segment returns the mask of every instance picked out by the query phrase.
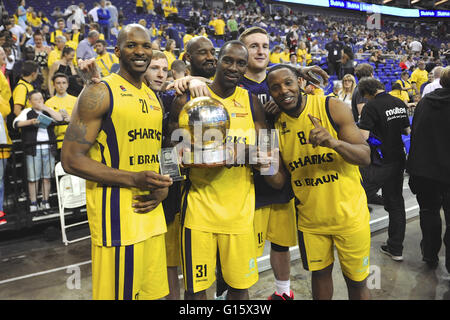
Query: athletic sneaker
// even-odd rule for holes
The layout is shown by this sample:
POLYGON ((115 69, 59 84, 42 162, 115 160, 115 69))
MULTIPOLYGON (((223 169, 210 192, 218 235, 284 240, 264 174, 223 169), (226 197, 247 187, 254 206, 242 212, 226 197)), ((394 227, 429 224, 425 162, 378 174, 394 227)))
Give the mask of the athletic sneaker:
POLYGON ((226 300, 227 295, 227 291, 229 290, 225 290, 220 296, 217 296, 217 293, 214 293, 214 300, 226 300))
POLYGON ((0 225, 6 224, 7 222, 6 218, 5 217, 5 213, 2 211, 0 211, 0 225))
POLYGON ((38 209, 38 205, 37 202, 32 203, 34 202, 32 202, 30 205, 29 210, 30 208, 30 213, 32 213, 38 211, 39 207, 38 209))
POLYGON ((42 201, 41 205, 41 209, 44 210, 49 210, 51 208, 49 202, 47 201, 42 201))
POLYGON ((395 261, 399 262, 403 261, 403 256, 401 255, 395 255, 390 252, 387 245, 383 245, 380 247, 380 251, 385 254, 389 256, 395 261))
POLYGON ((288 295, 285 293, 282 294, 284 295, 281 295, 277 292, 276 291, 270 296, 269 296, 268 300, 294 300, 294 294, 292 290, 290 290, 290 294, 288 295))

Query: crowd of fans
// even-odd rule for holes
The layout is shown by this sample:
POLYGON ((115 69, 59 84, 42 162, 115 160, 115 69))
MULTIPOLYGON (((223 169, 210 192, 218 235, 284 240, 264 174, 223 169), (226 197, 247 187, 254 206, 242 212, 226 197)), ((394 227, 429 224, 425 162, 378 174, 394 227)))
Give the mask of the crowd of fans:
MULTIPOLYGON (((189 69, 183 57, 186 43, 196 35, 209 37, 218 49, 224 41, 235 39, 249 26, 260 26, 268 31, 271 43, 270 60, 272 64, 287 63, 296 66, 319 65, 329 73, 331 86, 322 89, 310 84, 304 90, 311 94, 330 94, 342 100, 351 108, 352 98, 357 87, 355 68, 358 64, 369 63, 376 70, 388 64, 396 71, 397 78, 388 85, 391 94, 399 98, 412 107, 417 103, 424 92, 436 87, 441 67, 447 65, 450 57, 447 24, 440 22, 433 24, 413 23, 413 32, 408 33, 403 22, 385 22, 381 29, 371 29, 361 17, 344 17, 294 12, 290 9, 272 10, 262 1, 250 2, 238 1, 221 9, 215 9, 208 6, 207 2, 186 4, 182 1, 160 0, 137 0, 133 8, 118 7, 111 1, 101 0, 92 4, 79 3, 70 5, 66 8, 57 7, 48 15, 39 8, 33 8, 23 0, 14 8, 1 7, 0 46, 0 110, 4 123, 0 143, 4 145, 1 155, 3 170, 11 151, 11 139, 22 139, 28 177, 29 209, 33 212, 41 208, 48 208, 49 182, 42 183, 42 202, 39 208, 36 196, 37 181, 50 178, 53 168, 42 169, 41 162, 53 165, 60 149, 66 126, 77 97, 85 84, 77 67, 77 60, 95 58, 103 77, 118 69, 118 60, 111 50, 123 25, 132 22, 137 22, 147 27, 152 39, 153 48, 164 52, 169 62, 170 78, 179 70, 189 69), (57 144, 47 141, 60 140, 57 144), (51 118, 47 123, 43 116, 51 118)), ((0 205, 4 203, 2 187, 0 205)))

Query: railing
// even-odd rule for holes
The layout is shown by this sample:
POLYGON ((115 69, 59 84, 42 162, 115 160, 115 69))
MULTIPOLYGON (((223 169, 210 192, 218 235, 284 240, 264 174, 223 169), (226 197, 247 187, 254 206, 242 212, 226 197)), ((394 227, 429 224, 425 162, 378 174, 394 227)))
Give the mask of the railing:
MULTIPOLYGON (((20 139, 14 140, 12 144, 6 144, 0 145, 0 160, 2 164, 5 164, 3 177, 4 187, 3 211, 6 213, 7 223, 0 227, 0 232, 7 230, 18 230, 31 227, 37 224, 48 222, 56 222, 59 217, 58 198, 54 175, 55 164, 60 160, 60 150, 57 150, 56 146, 61 140, 48 141, 25 144, 20 139), (36 148, 36 157, 27 156, 25 150, 31 148, 36 148), (34 197, 35 194, 38 205, 35 209, 31 207, 30 197, 34 197), (44 199, 47 199, 49 205, 46 207, 41 204, 44 199), (45 173, 48 179, 41 178, 45 173), (34 183, 30 183, 31 180, 38 180, 34 183)), ((67 213, 73 217, 65 217, 68 218, 80 219, 83 215, 85 219, 85 209, 77 210, 67 213)))

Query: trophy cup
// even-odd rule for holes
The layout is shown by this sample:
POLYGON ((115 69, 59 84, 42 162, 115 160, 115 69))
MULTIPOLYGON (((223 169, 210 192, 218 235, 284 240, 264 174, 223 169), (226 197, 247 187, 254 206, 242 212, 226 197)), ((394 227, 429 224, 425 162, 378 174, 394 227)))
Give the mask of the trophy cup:
POLYGON ((185 104, 179 115, 179 127, 188 131, 190 138, 188 149, 190 151, 184 151, 182 161, 184 166, 189 167, 213 167, 224 166, 233 155, 232 149, 226 148, 225 142, 228 130, 230 126, 230 117, 224 105, 219 101, 210 97, 198 97, 185 104))

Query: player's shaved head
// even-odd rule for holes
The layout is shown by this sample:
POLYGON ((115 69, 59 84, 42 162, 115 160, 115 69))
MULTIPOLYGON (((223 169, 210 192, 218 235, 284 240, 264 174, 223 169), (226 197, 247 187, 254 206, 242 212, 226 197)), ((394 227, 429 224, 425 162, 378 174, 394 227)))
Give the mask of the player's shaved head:
POLYGON ((129 24, 125 26, 119 31, 119 33, 117 39, 117 46, 119 47, 125 42, 128 37, 128 34, 133 31, 137 30, 141 30, 143 32, 148 36, 148 33, 146 28, 139 24, 129 24))

